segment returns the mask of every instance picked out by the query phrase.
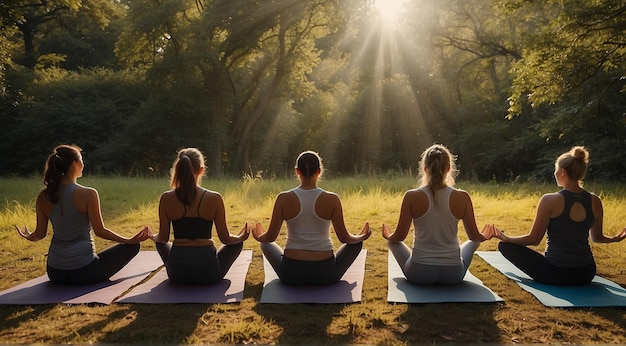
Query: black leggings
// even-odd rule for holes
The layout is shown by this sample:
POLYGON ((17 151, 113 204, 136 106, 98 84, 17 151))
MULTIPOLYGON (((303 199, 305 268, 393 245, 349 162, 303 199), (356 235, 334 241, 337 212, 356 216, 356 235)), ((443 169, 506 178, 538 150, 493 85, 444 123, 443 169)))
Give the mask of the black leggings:
POLYGON ((218 251, 214 246, 191 247, 183 246, 176 246, 169 242, 167 243, 156 243, 157 249, 165 264, 168 276, 171 282, 186 284, 192 284, 205 285, 215 283, 221 281, 241 252, 243 247, 243 242, 230 245, 222 245, 218 251))
POLYGON ((59 284, 72 284, 81 285, 90 284, 107 281, 112 276, 119 271, 138 254, 140 248, 140 244, 116 244, 98 253, 96 258, 86 266, 76 269, 68 270, 57 269, 47 265, 47 273, 51 282, 59 284))
POLYGON ((504 242, 500 242, 497 247, 504 257, 529 276, 535 281, 539 283, 562 286, 583 285, 590 283, 594 278, 596 271, 596 267, 595 262, 588 265, 576 267, 560 267, 551 263, 541 254, 525 246, 504 242))

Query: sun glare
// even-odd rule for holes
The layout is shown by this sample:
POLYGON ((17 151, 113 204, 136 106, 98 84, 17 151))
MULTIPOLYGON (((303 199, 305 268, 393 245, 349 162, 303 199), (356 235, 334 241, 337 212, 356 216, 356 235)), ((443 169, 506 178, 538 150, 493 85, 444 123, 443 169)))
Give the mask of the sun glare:
POLYGON ((374 0, 373 7, 377 10, 380 17, 383 22, 387 24, 395 24, 398 20, 401 13, 407 1, 408 0, 374 0))

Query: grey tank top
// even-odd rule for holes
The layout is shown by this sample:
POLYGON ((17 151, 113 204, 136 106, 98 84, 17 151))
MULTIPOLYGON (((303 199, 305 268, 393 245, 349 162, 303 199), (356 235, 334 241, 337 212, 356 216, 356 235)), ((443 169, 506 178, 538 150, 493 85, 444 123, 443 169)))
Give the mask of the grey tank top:
POLYGON ((52 205, 50 216, 53 230, 53 235, 48 254, 47 262, 49 266, 56 269, 67 270, 77 269, 86 266, 96 258, 95 244, 91 232, 91 225, 89 221, 88 215, 77 210, 73 202, 73 195, 77 185, 75 184, 69 184, 60 186, 59 197, 59 201, 52 205))

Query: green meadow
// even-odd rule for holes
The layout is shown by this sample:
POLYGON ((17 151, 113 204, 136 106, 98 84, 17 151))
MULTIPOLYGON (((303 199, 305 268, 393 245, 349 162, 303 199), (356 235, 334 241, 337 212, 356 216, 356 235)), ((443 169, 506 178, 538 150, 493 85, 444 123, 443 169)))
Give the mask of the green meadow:
MULTIPOLYGON (((572 309, 548 308, 475 255, 471 272, 504 299, 504 303, 392 304, 387 302, 387 251, 380 227, 384 222, 395 228, 404 191, 415 186, 417 181, 412 177, 374 178, 355 178, 325 179, 318 185, 341 195, 347 227, 356 233, 366 221, 370 223, 373 233, 363 246, 368 250, 362 299, 361 303, 324 305, 308 304, 279 305, 259 304, 263 283, 263 263, 258 243, 250 236, 243 248, 253 250, 253 259, 247 275, 243 302, 231 304, 150 305, 146 304, 0 306, 0 344, 22 343, 79 344, 95 343, 160 344, 247 343, 270 344, 330 343, 373 344, 455 343, 626 343, 626 311, 622 308, 584 308, 572 309)), ((31 243, 19 237, 13 225, 35 227, 35 197, 42 186, 39 178, 8 178, 0 181, 0 291, 45 274, 46 254, 52 232, 42 241, 31 243)), ((118 233, 131 236, 146 224, 156 231, 158 198, 163 191, 169 188, 167 179, 85 176, 78 183, 98 188, 105 225, 118 233)), ((459 181, 456 186, 471 192, 479 228, 486 223, 492 223, 512 234, 529 232, 540 195, 558 189, 552 184, 482 184, 459 181)), ((225 199, 228 223, 233 233, 238 231, 244 223, 262 222, 266 228, 276 194, 297 184, 296 178, 277 180, 203 180, 204 187, 221 192, 225 199)), ((587 183, 587 188, 604 199, 604 234, 613 235, 626 226, 626 186, 587 183)), ((598 267, 598 274, 626 287, 626 242, 614 244, 592 244, 598 267)), ((482 244, 479 250, 496 250, 497 239, 482 244)), ((152 241, 142 243, 142 250, 155 250, 152 241)), ((97 238, 97 248, 102 249, 111 243, 97 238)), ((460 239, 467 239, 461 227, 460 239)), ((536 248, 543 250, 544 242, 536 248)))

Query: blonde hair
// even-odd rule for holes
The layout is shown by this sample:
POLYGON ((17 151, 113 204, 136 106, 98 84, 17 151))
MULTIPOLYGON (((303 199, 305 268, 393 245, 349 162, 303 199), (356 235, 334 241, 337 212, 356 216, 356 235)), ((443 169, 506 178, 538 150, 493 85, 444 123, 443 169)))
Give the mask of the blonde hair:
POLYGON ((420 176, 421 186, 428 186, 434 195, 435 190, 448 186, 454 186, 455 182, 454 178, 458 175, 455 162, 456 158, 444 145, 438 144, 434 144, 422 152, 420 164, 420 176))
POLYGON ((589 151, 583 146, 574 146, 567 152, 560 155, 557 159, 555 164, 557 168, 561 168, 565 170, 569 178, 578 181, 578 183, 582 185, 582 181, 584 178, 587 170, 589 159, 589 151))

